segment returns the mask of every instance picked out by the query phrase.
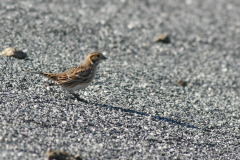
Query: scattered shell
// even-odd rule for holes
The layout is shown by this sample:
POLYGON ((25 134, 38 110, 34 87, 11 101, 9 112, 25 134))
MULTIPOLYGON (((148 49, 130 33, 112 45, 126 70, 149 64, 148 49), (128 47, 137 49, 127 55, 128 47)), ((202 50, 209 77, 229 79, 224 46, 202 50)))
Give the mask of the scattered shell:
POLYGON ((82 160, 82 158, 80 154, 75 157, 72 155, 68 153, 63 151, 57 150, 51 151, 53 150, 49 149, 46 151, 46 156, 47 156, 46 160, 82 160))
POLYGON ((11 56, 16 58, 23 59, 28 56, 27 55, 27 54, 22 51, 19 50, 15 48, 6 48, 5 50, 1 52, 1 55, 7 56, 11 56))
POLYGON ((170 38, 168 34, 163 34, 161 35, 156 38, 155 38, 154 42, 161 42, 166 43, 170 43, 170 38))
POLYGON ((187 82, 183 80, 178 80, 177 84, 184 87, 187 86, 187 82))

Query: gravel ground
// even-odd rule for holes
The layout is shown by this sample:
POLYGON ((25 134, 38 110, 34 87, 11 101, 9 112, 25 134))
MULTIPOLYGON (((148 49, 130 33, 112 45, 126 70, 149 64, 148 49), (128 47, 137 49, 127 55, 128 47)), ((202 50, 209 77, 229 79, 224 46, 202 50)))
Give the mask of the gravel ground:
POLYGON ((15 47, 27 53, 29 58, 22 60, 11 57, 0 56, 0 147, 0 159, 4 160, 15 159, 24 159, 37 160, 44 159, 47 148, 63 150, 73 154, 81 154, 84 159, 240 159, 240 77, 239 73, 240 61, 240 0, 189 0, 183 1, 135 0, 131 1, 123 0, 113 2, 106 0, 83 0, 79 1, 55 0, 23 0, 19 1, 9 0, 1 0, 0 5, 0 51, 8 47, 15 47), (60 72, 77 65, 92 51, 102 52, 109 59, 100 65, 96 78, 91 86, 79 92, 80 96, 90 103, 77 102, 71 95, 57 87, 43 88, 44 84, 51 81, 38 75, 33 75, 22 71, 27 70, 49 72, 60 72), (168 33, 171 39, 171 44, 166 44, 152 41, 162 33, 168 33), (187 87, 177 86, 177 80, 184 80, 188 82, 187 87))

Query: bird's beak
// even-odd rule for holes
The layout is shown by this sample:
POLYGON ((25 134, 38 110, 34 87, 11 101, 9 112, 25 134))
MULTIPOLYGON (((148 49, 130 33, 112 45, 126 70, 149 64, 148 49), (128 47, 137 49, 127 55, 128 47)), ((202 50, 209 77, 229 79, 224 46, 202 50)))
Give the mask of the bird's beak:
POLYGON ((101 58, 104 60, 108 59, 104 56, 101 58))

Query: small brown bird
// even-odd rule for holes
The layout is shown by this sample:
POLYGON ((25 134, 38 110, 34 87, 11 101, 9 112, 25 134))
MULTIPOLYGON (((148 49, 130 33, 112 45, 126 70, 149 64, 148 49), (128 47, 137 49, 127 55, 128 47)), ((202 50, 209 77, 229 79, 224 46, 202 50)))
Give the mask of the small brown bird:
POLYGON ((42 75, 56 82, 44 85, 45 87, 48 86, 60 86, 63 90, 67 90, 68 91, 76 98, 80 101, 85 101, 79 97, 74 91, 77 91, 85 88, 89 86, 93 80, 96 74, 97 66, 102 60, 106 60, 107 59, 102 53, 96 52, 91 52, 85 59, 83 63, 78 66, 72 68, 61 73, 48 73, 38 72, 26 71, 28 72, 42 75))

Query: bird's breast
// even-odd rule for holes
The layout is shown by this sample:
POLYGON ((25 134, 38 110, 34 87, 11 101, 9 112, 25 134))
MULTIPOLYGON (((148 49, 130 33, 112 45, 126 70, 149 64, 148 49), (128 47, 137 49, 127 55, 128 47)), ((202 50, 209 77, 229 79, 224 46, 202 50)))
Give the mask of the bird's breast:
POLYGON ((61 86, 62 89, 70 91, 77 91, 83 89, 84 89, 90 85, 92 83, 90 82, 88 83, 83 83, 77 84, 73 86, 61 86))

